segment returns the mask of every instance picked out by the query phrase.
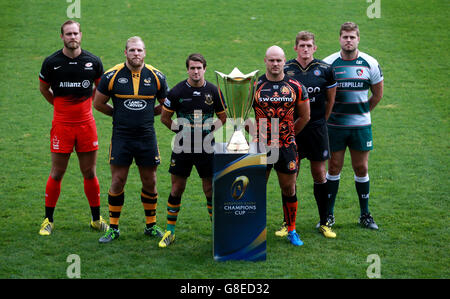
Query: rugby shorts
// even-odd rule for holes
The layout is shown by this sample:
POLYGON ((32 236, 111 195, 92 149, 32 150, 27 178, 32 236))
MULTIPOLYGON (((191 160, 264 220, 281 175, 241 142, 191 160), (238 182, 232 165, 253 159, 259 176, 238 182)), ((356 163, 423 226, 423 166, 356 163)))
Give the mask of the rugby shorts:
POLYGON ((89 152, 98 150, 98 141, 97 130, 95 120, 93 120, 85 124, 79 125, 66 125, 61 123, 53 122, 50 134, 50 150, 54 153, 72 153, 74 148, 76 152, 89 152))
POLYGON ((328 125, 328 131, 330 144, 330 148, 331 152, 345 150, 347 146, 351 149, 355 150, 364 151, 369 151, 373 149, 373 144, 372 131, 371 127, 354 128, 350 129, 342 128, 336 128, 328 125))
POLYGON ((190 176, 193 166, 196 168, 200 178, 207 178, 213 176, 213 160, 214 154, 204 153, 187 153, 183 152, 179 153, 172 152, 169 170, 169 173, 186 178, 190 176))
POLYGON ((330 157, 330 150, 328 134, 328 129, 326 123, 322 124, 322 125, 314 127, 305 127, 296 137, 297 151, 299 156, 299 160, 306 158, 311 161, 327 161, 330 157))
MULTIPOLYGON (((268 171, 273 168, 277 171, 282 173, 289 174, 296 173, 298 169, 298 156, 296 146, 295 142, 286 147, 278 148, 278 158, 276 162, 272 164, 267 164, 267 169, 268 171)), ((269 152, 268 156, 274 154, 272 149, 270 154, 269 152)))
POLYGON ((155 134, 152 136, 147 136, 130 138, 126 138, 112 135, 110 149, 110 156, 109 158, 110 164, 115 165, 128 166, 132 164, 134 158, 136 165, 141 166, 156 166, 160 164, 160 155, 155 134))

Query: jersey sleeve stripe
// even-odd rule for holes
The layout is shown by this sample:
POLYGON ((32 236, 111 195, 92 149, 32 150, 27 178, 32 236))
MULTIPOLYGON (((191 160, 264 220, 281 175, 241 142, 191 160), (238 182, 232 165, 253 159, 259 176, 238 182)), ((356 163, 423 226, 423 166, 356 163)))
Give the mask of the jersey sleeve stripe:
POLYGON ((157 90, 160 90, 161 86, 160 81, 158 77, 154 71, 156 69, 152 66, 147 64, 145 66, 151 71, 155 78, 157 83, 157 90))
POLYGON ((333 84, 325 87, 328 89, 332 88, 337 86, 337 82, 336 82, 333 84))
POLYGON ((133 99, 153 99, 155 96, 136 95, 135 94, 131 95, 114 94, 114 96, 118 98, 133 99))
POLYGON ((40 77, 39 76, 39 80, 44 83, 50 85, 50 83, 46 81, 40 77))

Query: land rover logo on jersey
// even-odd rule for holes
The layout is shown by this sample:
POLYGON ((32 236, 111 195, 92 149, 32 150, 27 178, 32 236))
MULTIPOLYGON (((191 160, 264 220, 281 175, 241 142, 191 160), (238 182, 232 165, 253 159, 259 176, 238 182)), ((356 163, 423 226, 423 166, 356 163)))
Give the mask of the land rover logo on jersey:
POLYGON ((142 110, 147 106, 147 102, 145 100, 135 99, 128 99, 124 101, 124 105, 127 109, 134 110, 142 110))
POLYGON ((118 82, 122 84, 124 84, 128 83, 128 79, 123 77, 122 77, 118 79, 118 82))
POLYGON ((212 95, 210 94, 205 94, 205 103, 208 105, 212 105, 213 103, 212 95))

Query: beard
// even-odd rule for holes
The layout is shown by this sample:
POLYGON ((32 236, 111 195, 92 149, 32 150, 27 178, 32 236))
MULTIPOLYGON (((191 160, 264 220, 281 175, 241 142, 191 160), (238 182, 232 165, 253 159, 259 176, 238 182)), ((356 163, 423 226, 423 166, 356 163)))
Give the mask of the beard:
POLYGON ((143 64, 143 59, 141 58, 128 58, 127 56, 127 60, 128 64, 134 68, 138 68, 142 66, 143 64))
POLYGON ((342 51, 346 53, 347 54, 351 54, 355 52, 357 48, 356 46, 349 46, 351 47, 343 46, 345 47, 341 47, 342 51))
POLYGON ((74 50, 79 48, 80 46, 80 42, 76 41, 72 41, 68 42, 64 41, 64 46, 69 49, 74 50))

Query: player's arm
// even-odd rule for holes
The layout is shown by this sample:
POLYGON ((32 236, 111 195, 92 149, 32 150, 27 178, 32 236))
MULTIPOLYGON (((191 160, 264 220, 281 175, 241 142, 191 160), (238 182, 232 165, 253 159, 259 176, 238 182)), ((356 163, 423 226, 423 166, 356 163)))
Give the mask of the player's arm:
POLYGON ((382 81, 376 84, 372 85, 371 84, 370 90, 371 88, 372 95, 369 100, 369 108, 371 112, 380 101, 383 95, 383 82, 385 81, 382 81))
POLYGON ((167 128, 176 133, 179 132, 178 125, 173 122, 172 117, 174 115, 174 111, 172 111, 164 107, 162 108, 161 109, 161 121, 167 128))
POLYGON ((328 88, 326 91, 326 96, 327 100, 325 110, 325 118, 327 121, 329 117, 332 111, 332 110, 335 100, 337 86, 333 86, 335 87, 328 88))
POLYGON ((41 80, 38 81, 40 82, 39 89, 41 93, 48 102, 52 105, 53 105, 54 96, 49 84, 41 80))
POLYGON ((216 114, 218 118, 213 124, 214 131, 216 131, 225 124, 227 116, 225 111, 223 111, 216 113, 216 114))
POLYGON ((294 123, 294 127, 295 135, 296 135, 301 132, 306 125, 310 119, 310 106, 309 99, 301 101, 298 101, 296 106, 297 114, 298 117, 294 123))
POLYGON ((162 107, 164 102, 166 99, 167 98, 159 99, 158 97, 157 101, 158 99, 159 104, 154 107, 154 114, 155 116, 160 115, 161 115, 162 111, 162 107))
POLYGON ((110 98, 109 96, 102 93, 97 89, 96 89, 93 102, 94 104, 94 108, 99 111, 105 114, 105 115, 112 116, 113 114, 113 106, 107 103, 108 102, 110 98))
POLYGON ((310 118, 310 104, 308 94, 306 88, 302 85, 301 84, 299 91, 299 96, 297 99, 296 107, 295 107, 297 114, 297 118, 294 123, 294 129, 295 135, 296 135, 301 132, 308 122, 309 122, 310 118))

